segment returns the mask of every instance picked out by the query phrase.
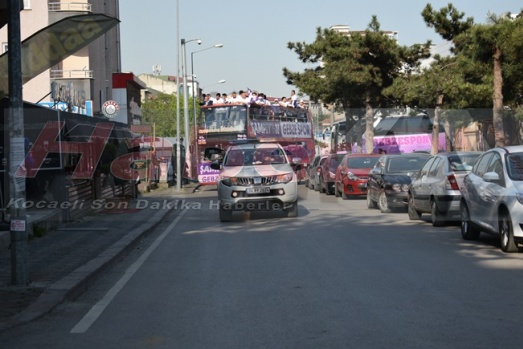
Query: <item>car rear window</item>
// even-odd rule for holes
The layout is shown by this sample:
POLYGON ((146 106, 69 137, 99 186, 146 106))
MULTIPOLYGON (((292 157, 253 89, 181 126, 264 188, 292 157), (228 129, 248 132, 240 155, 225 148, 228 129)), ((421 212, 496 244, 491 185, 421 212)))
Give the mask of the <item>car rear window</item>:
POLYGON ((336 170, 342 160, 344 156, 344 154, 337 154, 331 158, 329 165, 330 170, 333 172, 336 170))
POLYGON ((419 170, 424 164, 427 160, 427 158, 411 157, 406 157, 402 156, 400 157, 390 158, 386 167, 386 173, 407 173, 419 170))
POLYGON ((511 179, 517 181, 522 181, 523 179, 523 153, 515 153, 507 156, 507 164, 508 174, 511 179))
POLYGON ((452 155, 448 157, 449 162, 453 171, 460 172, 462 171, 467 172, 471 171, 473 166, 481 154, 458 154, 452 155))
POLYGON ((348 168, 355 169, 370 168, 374 167, 374 166, 378 159, 378 157, 353 157, 347 159, 348 168))

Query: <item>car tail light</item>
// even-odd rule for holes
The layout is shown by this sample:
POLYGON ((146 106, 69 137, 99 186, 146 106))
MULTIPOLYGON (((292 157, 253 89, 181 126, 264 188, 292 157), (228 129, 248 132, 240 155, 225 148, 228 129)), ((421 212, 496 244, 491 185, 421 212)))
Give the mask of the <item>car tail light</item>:
POLYGON ((452 174, 447 176, 446 189, 449 190, 460 190, 459 187, 459 186, 455 177, 454 174, 452 174))

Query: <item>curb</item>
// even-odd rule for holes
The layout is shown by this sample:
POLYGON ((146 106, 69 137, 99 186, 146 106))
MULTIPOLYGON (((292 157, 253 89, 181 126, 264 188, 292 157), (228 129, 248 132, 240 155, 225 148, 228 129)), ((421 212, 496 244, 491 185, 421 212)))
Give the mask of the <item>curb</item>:
POLYGON ((145 236, 149 233, 159 224, 169 211, 167 210, 160 210, 145 222, 131 231, 118 241, 101 253, 95 258, 88 262, 60 280, 45 288, 38 298, 25 309, 8 320, 0 324, 0 332, 37 319, 50 312, 63 302, 69 300, 73 300, 82 294, 93 284, 99 279, 101 275, 135 247, 140 241, 145 236))

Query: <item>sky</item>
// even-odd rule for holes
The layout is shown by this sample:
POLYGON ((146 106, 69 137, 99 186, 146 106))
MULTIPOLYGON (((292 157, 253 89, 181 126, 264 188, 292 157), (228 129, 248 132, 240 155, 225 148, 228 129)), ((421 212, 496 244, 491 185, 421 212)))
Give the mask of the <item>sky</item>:
MULTIPOLYGON (((399 44, 407 46, 429 40, 436 44, 444 42, 440 36, 424 23, 421 13, 428 2, 416 0, 375 0, 371 1, 331 0, 316 1, 312 0, 266 0, 259 2, 192 0, 120 0, 120 25, 122 64, 122 72, 132 72, 136 75, 152 74, 154 65, 161 65, 161 75, 177 75, 177 61, 183 62, 183 52, 181 48, 177 49, 176 44, 185 38, 187 75, 191 75, 191 67, 204 93, 217 92, 231 92, 249 88, 273 97, 290 96, 290 91, 298 88, 287 84, 282 72, 284 67, 298 73, 310 67, 300 61, 296 53, 287 48, 288 42, 303 42, 309 44, 314 42, 317 28, 329 28, 334 25, 349 25, 351 30, 365 30, 375 14, 383 30, 397 31, 399 44), (223 48, 213 48, 218 44, 222 44, 223 48), (202 40, 200 46, 196 39, 202 40), (219 84, 222 79, 227 82, 219 84)), ((467 17, 473 17, 476 23, 485 23, 489 13, 501 14, 508 12, 516 13, 523 9, 522 1, 510 0, 449 0, 430 2, 435 10, 445 7, 450 2, 467 17)))

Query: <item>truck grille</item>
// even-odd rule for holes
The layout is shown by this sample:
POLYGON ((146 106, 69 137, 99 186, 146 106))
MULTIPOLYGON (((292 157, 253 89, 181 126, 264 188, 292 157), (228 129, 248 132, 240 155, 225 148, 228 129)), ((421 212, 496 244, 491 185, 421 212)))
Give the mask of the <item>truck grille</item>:
POLYGON ((264 177, 238 177, 236 178, 238 186, 239 185, 244 186, 269 185, 273 184, 277 182, 277 176, 268 176, 264 177))

